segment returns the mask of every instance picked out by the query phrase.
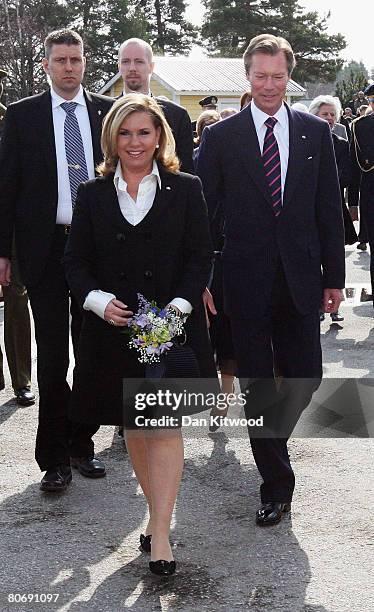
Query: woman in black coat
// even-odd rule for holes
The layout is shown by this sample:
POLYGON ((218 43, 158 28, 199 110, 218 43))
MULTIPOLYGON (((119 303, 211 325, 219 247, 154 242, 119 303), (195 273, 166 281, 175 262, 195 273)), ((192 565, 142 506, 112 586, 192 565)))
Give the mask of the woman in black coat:
POLYGON ((138 94, 130 94, 118 100, 105 118, 102 137, 104 161, 99 169, 101 176, 80 186, 65 256, 66 276, 72 291, 85 312, 74 376, 70 419, 80 422, 108 424, 125 424, 126 442, 135 473, 148 502, 150 517, 145 536, 141 536, 141 547, 151 552, 150 570, 156 573, 166 575, 176 571, 169 542, 170 522, 183 469, 183 444, 180 429, 149 432, 139 429, 130 431, 131 418, 123 404, 123 378, 145 378, 145 367, 138 360, 136 351, 128 347, 128 337, 122 333, 132 315, 138 308, 138 293, 164 307, 168 305, 181 315, 189 315, 185 327, 189 344, 194 350, 202 377, 216 376, 206 325, 202 296, 210 274, 212 253, 207 214, 200 181, 197 177, 178 172, 179 164, 174 152, 174 138, 160 108, 152 98, 138 94))
MULTIPOLYGON (((341 195, 342 210, 345 234, 345 244, 355 244, 358 240, 351 216, 346 205, 344 192, 345 188, 349 186, 350 180, 350 168, 349 145, 348 141, 338 136, 332 132, 332 137, 338 173, 341 195)), ((326 95, 327 96, 320 95, 311 102, 309 109, 310 113, 320 117, 328 122, 331 130, 335 125, 340 112, 339 106, 336 100, 332 96, 326 95)), ((338 312, 330 314, 332 321, 336 322, 343 321, 344 317, 338 312)), ((325 314, 321 313, 320 317, 323 321, 325 314)))

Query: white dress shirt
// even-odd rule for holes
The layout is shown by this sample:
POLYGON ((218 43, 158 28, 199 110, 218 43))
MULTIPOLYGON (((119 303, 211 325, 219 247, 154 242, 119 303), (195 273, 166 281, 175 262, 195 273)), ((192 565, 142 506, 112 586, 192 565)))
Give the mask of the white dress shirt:
MULTIPOLYGON (((277 141, 280 155, 281 169, 281 180, 282 198, 283 196, 288 166, 289 150, 289 122, 287 110, 284 104, 283 104, 274 116, 278 120, 274 127, 274 135, 277 141)), ((265 122, 269 117, 269 115, 265 113, 256 106, 253 100, 250 102, 252 116, 257 134, 261 154, 262 154, 264 141, 267 129, 265 122)))
POLYGON ((82 86, 80 86, 80 90, 72 100, 66 100, 57 94, 51 86, 52 111, 57 163, 58 196, 56 224, 63 224, 70 225, 72 217, 72 206, 70 186, 64 138, 64 125, 66 113, 60 105, 65 102, 76 102, 77 106, 75 112, 81 133, 85 155, 89 180, 95 177, 95 173, 92 142, 91 128, 85 99, 82 86))
MULTIPOLYGON (((157 182, 161 190, 161 181, 156 161, 153 161, 153 165, 151 173, 143 178, 139 185, 136 202, 130 195, 127 190, 127 184, 123 177, 120 161, 118 161, 116 171, 113 179, 121 212, 124 217, 131 225, 136 226, 141 222, 150 210, 153 204, 157 188, 157 182)), ((116 298, 116 295, 98 290, 93 290, 87 296, 83 306, 84 310, 90 310, 99 316, 104 319, 104 313, 107 306, 111 300, 116 298)), ((187 315, 191 313, 192 309, 192 305, 186 300, 182 298, 174 298, 169 304, 175 306, 183 313, 187 315)))

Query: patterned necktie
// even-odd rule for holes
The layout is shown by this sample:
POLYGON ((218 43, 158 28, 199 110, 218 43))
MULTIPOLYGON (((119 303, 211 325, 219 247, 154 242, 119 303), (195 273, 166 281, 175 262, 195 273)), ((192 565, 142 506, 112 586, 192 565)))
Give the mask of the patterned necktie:
POLYGON ((282 208, 281 179, 281 164, 279 150, 277 141, 274 135, 274 127, 278 120, 273 117, 269 117, 265 122, 267 129, 264 141, 262 157, 265 172, 270 191, 274 215, 277 217, 280 213, 282 208))
POLYGON ((68 167, 72 206, 74 209, 78 187, 81 182, 88 180, 88 175, 86 162, 82 138, 77 118, 75 114, 76 102, 65 102, 60 105, 66 113, 64 124, 64 136, 66 156, 68 167))

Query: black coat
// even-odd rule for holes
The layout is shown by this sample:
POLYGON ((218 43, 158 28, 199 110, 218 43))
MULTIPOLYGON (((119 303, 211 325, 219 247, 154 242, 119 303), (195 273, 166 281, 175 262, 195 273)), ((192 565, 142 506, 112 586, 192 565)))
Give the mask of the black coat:
POLYGON ((318 311, 323 288, 344 288, 345 273, 344 240, 340 192, 329 125, 317 117, 287 108, 289 123, 289 160, 281 214, 276 218, 273 213, 270 192, 265 174, 250 104, 239 113, 204 129, 196 171, 202 180, 210 216, 214 217, 218 205, 222 204, 225 223, 225 243, 223 251, 225 282, 225 307, 228 315, 251 325, 255 316, 264 312, 271 302, 271 294, 279 259, 281 263, 294 304, 300 315, 318 311))
POLYGON ((355 244, 358 240, 351 216, 345 203, 344 189, 350 185, 351 179, 351 167, 348 141, 333 133, 332 134, 333 144, 338 172, 339 182, 341 193, 341 197, 345 238, 345 244, 355 244))
MULTIPOLYGON (((193 309, 186 326, 188 343, 196 352, 202 377, 215 376, 215 369, 205 319, 202 297, 210 273, 212 254, 206 207, 199 178, 182 173, 172 174, 160 169, 162 187, 157 189, 155 200, 151 210, 138 225, 133 226, 126 221, 120 210, 112 175, 82 184, 79 190, 65 256, 66 277, 73 293, 81 306, 90 290, 99 289, 113 293, 133 311, 137 310, 137 292, 163 306, 176 297, 184 298, 192 304, 193 309)), ((113 327, 92 312, 85 312, 74 378, 71 415, 73 420, 106 424, 122 423, 122 378, 143 376, 144 371, 137 361, 137 353, 127 348, 126 338, 119 328, 113 327)))
MULTIPOLYGON (((15 230, 18 257, 22 279, 27 286, 36 285, 42 277, 49 255, 55 231, 58 194, 56 154, 50 90, 12 104, 7 109, 3 136, 0 147, 0 257, 10 258, 13 232, 15 230)), ((94 162, 96 166, 102 159, 100 143, 102 121, 113 103, 113 99, 84 91, 90 121, 94 162)))

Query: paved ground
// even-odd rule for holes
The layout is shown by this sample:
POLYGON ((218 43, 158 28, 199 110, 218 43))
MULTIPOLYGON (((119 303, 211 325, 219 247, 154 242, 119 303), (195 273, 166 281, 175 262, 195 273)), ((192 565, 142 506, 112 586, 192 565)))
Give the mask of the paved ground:
MULTIPOLYGON (((137 611, 175 610, 188 612, 200 609, 214 612, 246 609, 258 612, 368 612, 374 610, 373 563, 374 526, 373 522, 374 490, 373 475, 374 445, 372 439, 322 437, 315 439, 294 438, 289 445, 297 479, 297 486, 292 515, 275 528, 265 529, 256 528, 252 519, 258 503, 259 477, 245 436, 230 437, 224 432, 185 440, 186 467, 174 519, 173 539, 179 571, 172 579, 163 581, 149 575, 146 555, 138 552, 138 537, 145 520, 145 503, 138 490, 120 440, 111 427, 102 427, 96 437, 97 451, 107 464, 108 478, 92 482, 76 474, 67 494, 55 497, 42 496, 39 491, 40 474, 33 460, 33 445, 36 427, 36 407, 19 409, 14 402, 9 384, 2 396, 0 408, 0 533, 1 611, 68 610, 116 611, 126 609, 137 611), (43 599, 42 594, 59 595, 56 603, 36 603, 36 595, 43 599), (13 603, 11 594, 30 594, 31 603, 13 603)), ((342 326, 332 325, 328 319, 322 325, 325 377, 362 378, 370 391, 370 377, 374 378, 373 323, 371 303, 359 303, 361 289, 368 281, 368 253, 358 253, 353 247, 347 250, 348 286, 357 290, 341 309, 346 318, 342 326)))

